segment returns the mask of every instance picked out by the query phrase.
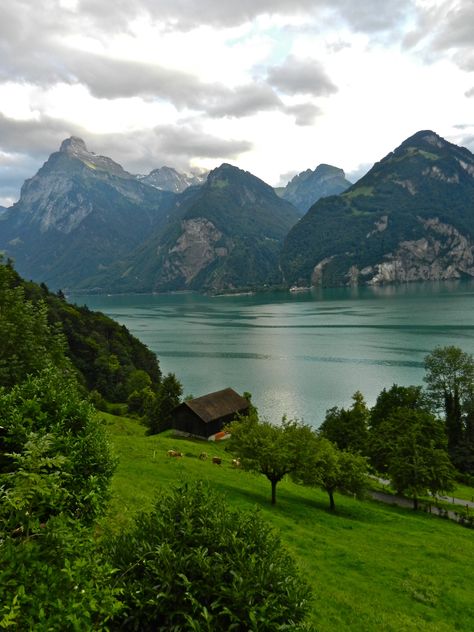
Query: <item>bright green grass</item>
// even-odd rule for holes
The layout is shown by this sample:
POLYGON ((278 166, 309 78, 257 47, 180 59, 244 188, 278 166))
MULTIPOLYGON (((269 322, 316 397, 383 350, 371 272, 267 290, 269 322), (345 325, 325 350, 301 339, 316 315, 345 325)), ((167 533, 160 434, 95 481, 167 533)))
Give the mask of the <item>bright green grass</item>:
POLYGON ((259 508, 263 516, 277 529, 313 588, 314 599, 311 620, 312 630, 320 632, 349 631, 470 631, 474 629, 474 532, 445 520, 368 501, 358 501, 340 495, 336 496, 337 514, 329 513, 327 496, 322 492, 298 486, 287 480, 277 486, 277 507, 270 506, 270 485, 264 477, 231 468, 231 455, 225 452, 225 445, 173 438, 169 433, 145 438, 143 428, 133 421, 105 415, 120 462, 112 484, 113 497, 107 522, 117 529, 124 527, 136 511, 150 508, 156 491, 180 481, 203 479, 220 491, 232 505, 252 510, 259 508), (201 451, 224 457, 221 466, 197 459, 201 451), (178 449, 186 455, 180 459, 167 457, 169 448, 178 449))
POLYGON ((457 484, 454 490, 447 495, 452 496, 457 498, 466 500, 474 502, 474 488, 466 485, 461 484, 457 484))

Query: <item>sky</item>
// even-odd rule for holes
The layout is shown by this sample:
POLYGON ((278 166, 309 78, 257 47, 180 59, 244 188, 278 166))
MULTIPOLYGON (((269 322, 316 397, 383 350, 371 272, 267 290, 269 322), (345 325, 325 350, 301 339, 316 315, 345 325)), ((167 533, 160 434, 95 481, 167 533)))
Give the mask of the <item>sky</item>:
POLYGON ((295 174, 324 162, 343 168, 352 182, 416 131, 429 128, 448 140, 474 150, 474 0, 229 0, 0 0, 0 205, 8 206, 18 199, 23 181, 32 176, 68 136, 82 137, 90 151, 113 158, 130 172, 144 174, 165 164, 183 171, 211 169, 226 161, 253 173, 273 186, 283 185, 295 174))

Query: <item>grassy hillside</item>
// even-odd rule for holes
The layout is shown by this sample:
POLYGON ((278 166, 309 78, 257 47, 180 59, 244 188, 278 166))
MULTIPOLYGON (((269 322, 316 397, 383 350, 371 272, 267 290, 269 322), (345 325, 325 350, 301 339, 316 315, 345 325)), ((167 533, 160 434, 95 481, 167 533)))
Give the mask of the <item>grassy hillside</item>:
POLYGON ((150 508, 155 492, 179 481, 202 479, 223 493, 233 506, 258 510, 279 532, 312 586, 314 595, 311 629, 320 632, 347 630, 364 632, 377 631, 429 631, 471 630, 474 617, 474 532, 457 525, 425 514, 395 508, 368 501, 361 502, 340 495, 336 496, 336 514, 329 513, 327 496, 322 492, 298 486, 287 480, 278 485, 276 508, 270 506, 270 485, 264 477, 232 468, 230 455, 225 452, 225 445, 173 438, 170 433, 149 437, 144 436, 144 428, 129 419, 105 416, 120 463, 112 484, 113 497, 107 522, 114 529, 125 527, 136 511, 150 508), (197 458, 202 451, 224 457, 221 466, 197 458), (167 457, 170 447, 185 453, 181 459, 167 457))

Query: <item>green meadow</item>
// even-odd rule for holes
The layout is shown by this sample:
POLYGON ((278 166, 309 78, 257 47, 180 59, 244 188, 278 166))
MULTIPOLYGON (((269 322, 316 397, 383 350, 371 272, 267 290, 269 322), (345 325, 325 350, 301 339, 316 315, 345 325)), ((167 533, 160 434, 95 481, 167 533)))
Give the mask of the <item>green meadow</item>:
MULTIPOLYGON (((201 479, 219 491, 232 506, 245 510, 258 511, 275 529, 296 560, 314 593, 309 629, 319 632, 340 631, 470 631, 474 629, 474 532, 447 520, 366 500, 360 501, 336 494, 336 513, 328 512, 328 495, 317 489, 306 488, 285 480, 278 485, 276 507, 270 505, 270 484, 263 476, 232 468, 232 455, 225 451, 225 443, 216 444, 173 437, 170 432, 147 437, 143 427, 134 420, 104 415, 119 462, 112 484, 112 499, 103 529, 119 530, 127 527, 136 512, 149 509, 157 492, 177 483, 201 479), (170 448, 184 453, 183 458, 172 458, 166 454, 170 448), (212 464, 211 459, 214 455, 222 457, 222 465, 212 464), (210 456, 205 462, 198 458, 203 450, 210 456)), ((470 499, 471 488, 461 490, 470 499)))

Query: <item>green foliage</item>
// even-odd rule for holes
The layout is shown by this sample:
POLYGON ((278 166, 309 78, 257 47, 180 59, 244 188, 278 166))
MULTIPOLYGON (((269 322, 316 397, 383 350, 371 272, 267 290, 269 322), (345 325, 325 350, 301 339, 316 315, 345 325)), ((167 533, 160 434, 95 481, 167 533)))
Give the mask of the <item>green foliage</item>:
MULTIPOLYGON (((360 271, 383 263, 387 255, 396 253, 401 243, 426 238, 440 240, 439 233, 433 234, 423 222, 434 217, 452 226, 469 239, 474 235, 474 182, 461 164, 474 165, 473 155, 467 150, 449 143, 440 138, 436 147, 427 140, 434 133, 424 131, 415 135, 379 162, 344 194, 320 199, 289 232, 282 248, 281 267, 287 284, 311 285, 315 266, 326 259, 318 284, 325 286, 343 286, 351 283, 350 272, 354 267, 360 271)), ((366 275, 361 273, 357 281, 362 284, 372 277, 373 273, 366 275)), ((450 249, 449 239, 442 237, 442 251, 450 249)), ((453 261, 447 257, 444 261, 446 269, 453 261)))
MULTIPOLYGON (((326 511, 327 492, 295 483, 287 476, 278 484, 278 503, 273 507, 268 501, 268 481, 264 476, 233 467, 224 442, 210 442, 205 448, 210 456, 205 462, 198 458, 203 449, 202 442, 189 439, 178 439, 170 432, 146 437, 144 427, 137 420, 107 416, 109 431, 121 460, 112 484, 113 498, 108 523, 117 534, 129 527, 135 512, 152 509, 157 489, 165 491, 180 482, 206 480, 212 488, 226 496, 226 500, 237 512, 254 511, 257 503, 264 519, 276 529, 312 587, 313 597, 308 627, 310 631, 327 632, 341 631, 362 632, 440 631, 471 630, 474 613, 472 586, 474 582, 474 539, 471 532, 449 520, 442 520, 425 512, 416 512, 367 499, 357 501, 350 495, 336 495, 337 512, 326 511), (170 459, 165 452, 169 449, 178 449, 186 455, 181 459, 170 459), (429 604, 417 599, 417 595, 427 592, 431 595, 429 604), (215 455, 224 459, 220 468, 213 464, 210 457, 215 455)), ((470 500, 474 490, 466 488, 463 496, 470 500)))
POLYGON ((463 352, 460 348, 454 346, 438 347, 425 358, 426 375, 424 379, 427 385, 427 390, 435 409, 444 412, 448 445, 451 454, 455 453, 460 445, 464 442, 464 436, 466 432, 466 417, 467 410, 474 399, 474 360, 473 355, 463 352))
POLYGON ((293 476, 298 482, 314 487, 320 487, 329 494, 330 510, 335 510, 334 491, 354 494, 360 496, 366 487, 367 479, 367 460, 359 455, 337 449, 327 438, 315 436, 307 448, 307 457, 299 462, 299 466, 295 469, 293 476))
POLYGON ((276 504, 276 487, 286 474, 292 472, 303 457, 307 444, 308 439, 312 437, 312 432, 310 428, 297 422, 283 419, 281 425, 277 426, 265 421, 260 421, 256 413, 252 411, 248 417, 243 417, 231 423, 228 429, 231 434, 228 447, 231 452, 240 459, 241 464, 244 469, 264 474, 271 484, 272 504, 276 504))
POLYGON ((171 411, 179 404, 183 392, 182 385, 176 377, 174 373, 169 373, 163 379, 156 394, 152 394, 145 389, 142 393, 137 395, 142 399, 142 407, 145 411, 144 423, 148 428, 148 434, 155 434, 171 427, 171 411))
POLYGON ((178 486, 160 497, 151 513, 137 516, 133 530, 114 539, 110 545, 111 560, 118 570, 117 585, 121 591, 124 611, 113 619, 111 629, 174 632, 191 629, 197 632, 255 630, 273 632, 280 630, 297 630, 309 608, 309 591, 305 582, 299 577, 295 564, 282 546, 278 537, 257 514, 230 510, 221 496, 206 486, 199 484, 178 486))
POLYGON ((47 308, 42 300, 35 303, 25 298, 24 288, 20 286, 14 287, 16 276, 12 268, 8 265, 3 265, 0 259, 0 386, 10 387, 24 379, 29 374, 35 374, 49 361, 64 368, 69 366, 65 356, 65 341, 57 329, 48 325, 47 308))
POLYGON ((420 411, 429 412, 430 407, 422 388, 418 386, 399 386, 395 384, 389 389, 383 389, 370 412, 370 419, 368 449, 369 456, 372 464, 377 471, 382 473, 387 472, 390 454, 399 434, 399 429, 404 429, 406 415, 410 416, 410 411, 420 411))
POLYGON ((7 529, 20 528, 27 531, 32 519, 43 521, 54 515, 64 512, 90 524, 103 510, 109 483, 115 467, 115 462, 103 427, 90 404, 81 398, 74 380, 65 376, 52 367, 47 367, 36 376, 29 378, 9 391, 0 390, 0 417, 2 421, 2 448, 3 458, 0 464, 0 483, 2 487, 2 502, 0 506, 0 517, 7 529))
POLYGON ((396 413, 385 422, 381 424, 381 432, 384 425, 392 425, 394 435, 389 455, 388 471, 392 484, 396 490, 413 498, 415 510, 417 508, 418 498, 428 492, 433 495, 453 489, 454 471, 446 450, 446 439, 443 426, 432 414, 423 411, 398 409, 396 413))
POLYGON ((49 291, 46 286, 23 281, 10 265, 5 265, 0 262, 0 384, 11 386, 42 367, 48 358, 58 366, 70 365, 64 356, 68 356, 82 384, 89 390, 95 390, 105 399, 112 402, 125 402, 140 382, 151 382, 152 391, 157 388, 162 378, 156 356, 124 327, 105 315, 66 302, 62 293, 57 295, 49 291))
POLYGON ((350 409, 334 407, 327 411, 325 419, 320 427, 320 434, 335 444, 339 449, 366 454, 368 439, 368 425, 370 414, 363 397, 359 390, 352 396, 353 404, 350 409))
POLYGON ((34 630, 38 632, 61 631, 81 632, 85 630, 108 630, 108 620, 121 609, 117 588, 113 586, 113 570, 109 562, 101 556, 89 531, 80 526, 78 522, 61 516, 53 518, 46 524, 37 524, 30 532, 29 537, 5 538, 0 543, 0 628, 8 630, 34 630))

